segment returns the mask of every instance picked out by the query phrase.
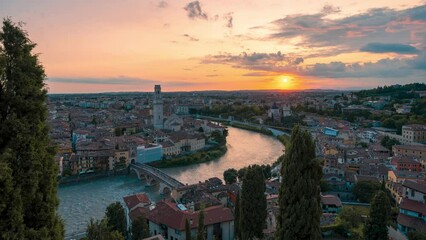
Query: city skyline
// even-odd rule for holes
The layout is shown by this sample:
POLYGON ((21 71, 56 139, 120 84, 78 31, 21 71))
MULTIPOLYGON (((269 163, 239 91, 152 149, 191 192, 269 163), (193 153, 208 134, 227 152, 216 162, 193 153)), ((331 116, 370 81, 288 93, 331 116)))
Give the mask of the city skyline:
POLYGON ((9 17, 14 21, 23 21, 30 39, 37 44, 36 50, 47 74, 47 84, 50 93, 74 93, 136 91, 149 92, 154 84, 161 84, 166 91, 221 90, 258 90, 267 89, 290 90, 313 89, 338 89, 343 90, 369 88, 386 85, 423 82, 426 74, 426 1, 382 1, 366 2, 344 1, 314 1, 304 0, 287 3, 280 1, 168 1, 130 1, 36 1, 0 1, 0 17, 9 17))

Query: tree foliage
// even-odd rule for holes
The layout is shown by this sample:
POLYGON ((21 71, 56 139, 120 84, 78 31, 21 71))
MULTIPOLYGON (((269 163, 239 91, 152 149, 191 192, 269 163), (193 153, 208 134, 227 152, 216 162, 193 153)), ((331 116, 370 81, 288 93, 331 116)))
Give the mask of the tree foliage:
POLYGON ((192 240, 191 230, 190 223, 188 219, 185 219, 185 232, 186 236, 185 240, 192 240))
POLYGON ((416 231, 409 231, 407 235, 409 240, 426 240, 426 235, 420 232, 416 231))
POLYGON ((251 165, 246 169, 244 177, 241 191, 240 208, 239 230, 241 235, 241 239, 246 239, 263 238, 263 230, 265 226, 265 222, 267 214, 266 210, 265 181, 262 169, 259 165, 251 165))
POLYGON ((108 226, 113 230, 120 232, 123 236, 127 236, 127 223, 124 209, 120 202, 116 202, 111 204, 107 207, 105 214, 107 219, 108 226))
POLYGON ((204 206, 201 206, 201 208, 199 212, 198 221, 198 227, 197 236, 197 240, 205 240, 205 236, 204 221, 204 206))
POLYGON ((149 228, 146 220, 143 216, 139 216, 134 222, 133 220, 131 230, 133 240, 140 240, 146 238, 150 236, 149 228))
POLYGON ((398 145, 401 144, 398 140, 391 138, 387 136, 385 136, 381 141, 381 145, 385 147, 390 150, 392 150, 392 146, 394 145, 398 145))
POLYGON ((124 238, 121 234, 121 233, 115 230, 111 230, 111 229, 108 225, 107 219, 105 218, 100 221, 99 220, 95 220, 92 218, 88 224, 86 230, 87 234, 85 238, 82 239, 93 240, 124 240, 124 238))
POLYGON ((377 182, 369 181, 359 181, 354 187, 352 191, 357 200, 364 203, 370 203, 375 193, 381 188, 381 184, 377 182))
POLYGON ((238 192, 234 209, 235 222, 234 220, 234 230, 235 238, 237 239, 241 239, 240 226, 240 195, 238 192))
POLYGON ((370 214, 365 226, 364 231, 364 235, 366 240, 376 240, 387 239, 388 235, 387 223, 390 217, 391 208, 388 196, 385 192, 380 190, 374 196, 371 203, 370 214))
POLYGON ((315 149, 314 144, 309 133, 297 126, 292 130, 291 143, 287 149, 281 169, 282 183, 280 188, 279 201, 279 214, 277 224, 276 239, 321 239, 320 220, 322 213, 320 202, 320 182, 322 175, 322 170, 319 162, 315 157, 315 149))
POLYGON ((48 134, 48 128, 45 122, 47 117, 45 80, 45 75, 43 67, 40 63, 37 55, 31 52, 36 45, 29 39, 27 33, 22 29, 21 25, 13 23, 10 19, 5 19, 0 34, 0 194, 0 239, 63 239, 64 233, 62 222, 57 214, 58 200, 56 195, 57 183, 56 179, 57 171, 54 159, 55 149, 49 145, 50 141, 48 134))
POLYGON ((238 175, 238 171, 236 169, 232 168, 225 170, 223 174, 224 179, 226 184, 232 184, 236 182, 237 180, 238 175))

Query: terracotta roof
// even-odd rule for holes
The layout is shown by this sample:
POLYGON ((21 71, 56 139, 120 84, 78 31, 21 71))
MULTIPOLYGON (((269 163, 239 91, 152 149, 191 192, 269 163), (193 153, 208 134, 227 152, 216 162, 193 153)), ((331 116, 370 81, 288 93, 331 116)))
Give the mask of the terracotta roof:
POLYGON ((408 216, 403 214, 399 214, 397 220, 398 224, 411 228, 415 229, 420 232, 425 233, 426 233, 426 223, 425 221, 421 219, 408 216))
POLYGON ((144 205, 147 205, 151 203, 150 199, 148 197, 145 193, 139 193, 141 194, 130 195, 132 196, 127 196, 123 197, 123 199, 127 207, 130 209, 137 205, 141 203, 144 205))
POLYGON ((415 150, 420 151, 426 151, 426 146, 424 145, 394 145, 393 148, 397 149, 412 150, 417 151, 415 150))
POLYGON ((146 216, 147 212, 151 211, 147 208, 143 207, 139 207, 133 210, 129 213, 129 216, 132 221, 134 221, 138 218, 142 216, 146 216))
POLYGON ((322 197, 321 195, 321 200, 322 204, 327 205, 335 205, 337 207, 341 207, 342 205, 341 201, 340 200, 337 196, 331 195, 323 195, 322 197))
POLYGON ((406 180, 405 182, 404 180, 403 186, 407 187, 411 189, 413 189, 419 192, 426 194, 426 182, 424 181, 419 180, 417 181, 406 180))
MULTIPOLYGON (((189 219, 191 228, 198 228, 198 218, 199 212, 182 211, 177 208, 175 203, 170 202, 166 201, 159 201, 154 209, 150 211, 146 214, 146 218, 151 221, 157 224, 163 224, 167 226, 176 230, 185 230, 185 220, 189 219)), ((226 222, 234 220, 234 216, 229 208, 224 208, 220 206, 215 206, 204 209, 204 213, 205 218, 204 221, 204 226, 211 225, 217 223, 226 222)))
POLYGON ((403 209, 415 212, 420 213, 423 215, 426 215, 426 204, 422 203, 421 202, 405 198, 401 201, 400 205, 400 209, 403 209))

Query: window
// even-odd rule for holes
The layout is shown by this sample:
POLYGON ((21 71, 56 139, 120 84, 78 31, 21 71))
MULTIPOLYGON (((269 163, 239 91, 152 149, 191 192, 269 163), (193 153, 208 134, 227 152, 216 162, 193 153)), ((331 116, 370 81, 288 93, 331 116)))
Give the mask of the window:
POLYGON ((410 188, 411 192, 411 197, 414 197, 415 195, 415 190, 411 189, 410 188))

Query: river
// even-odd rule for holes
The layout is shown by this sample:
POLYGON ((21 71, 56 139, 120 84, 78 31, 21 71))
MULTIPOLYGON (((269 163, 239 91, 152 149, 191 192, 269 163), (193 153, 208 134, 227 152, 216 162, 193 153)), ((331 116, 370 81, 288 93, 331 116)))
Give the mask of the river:
MULTIPOLYGON (((60 201, 59 209, 59 213, 64 221, 67 236, 84 231, 88 222, 91 217, 101 219, 104 215, 105 210, 108 205, 116 201, 122 201, 123 196, 129 195, 141 192, 146 192, 153 202, 162 198, 155 189, 151 188, 145 187, 143 182, 130 175, 128 176, 118 176, 99 179, 87 182, 58 187, 58 193, 60 201)), ((274 138, 257 133, 239 129, 237 128, 229 127, 228 132, 227 145, 228 151, 219 159, 205 163, 182 167, 178 167, 162 169, 166 173, 184 183, 192 184, 213 177, 223 178, 223 173, 226 169, 231 168, 239 169, 252 164, 272 164, 282 153, 284 148, 282 144, 274 138)))

